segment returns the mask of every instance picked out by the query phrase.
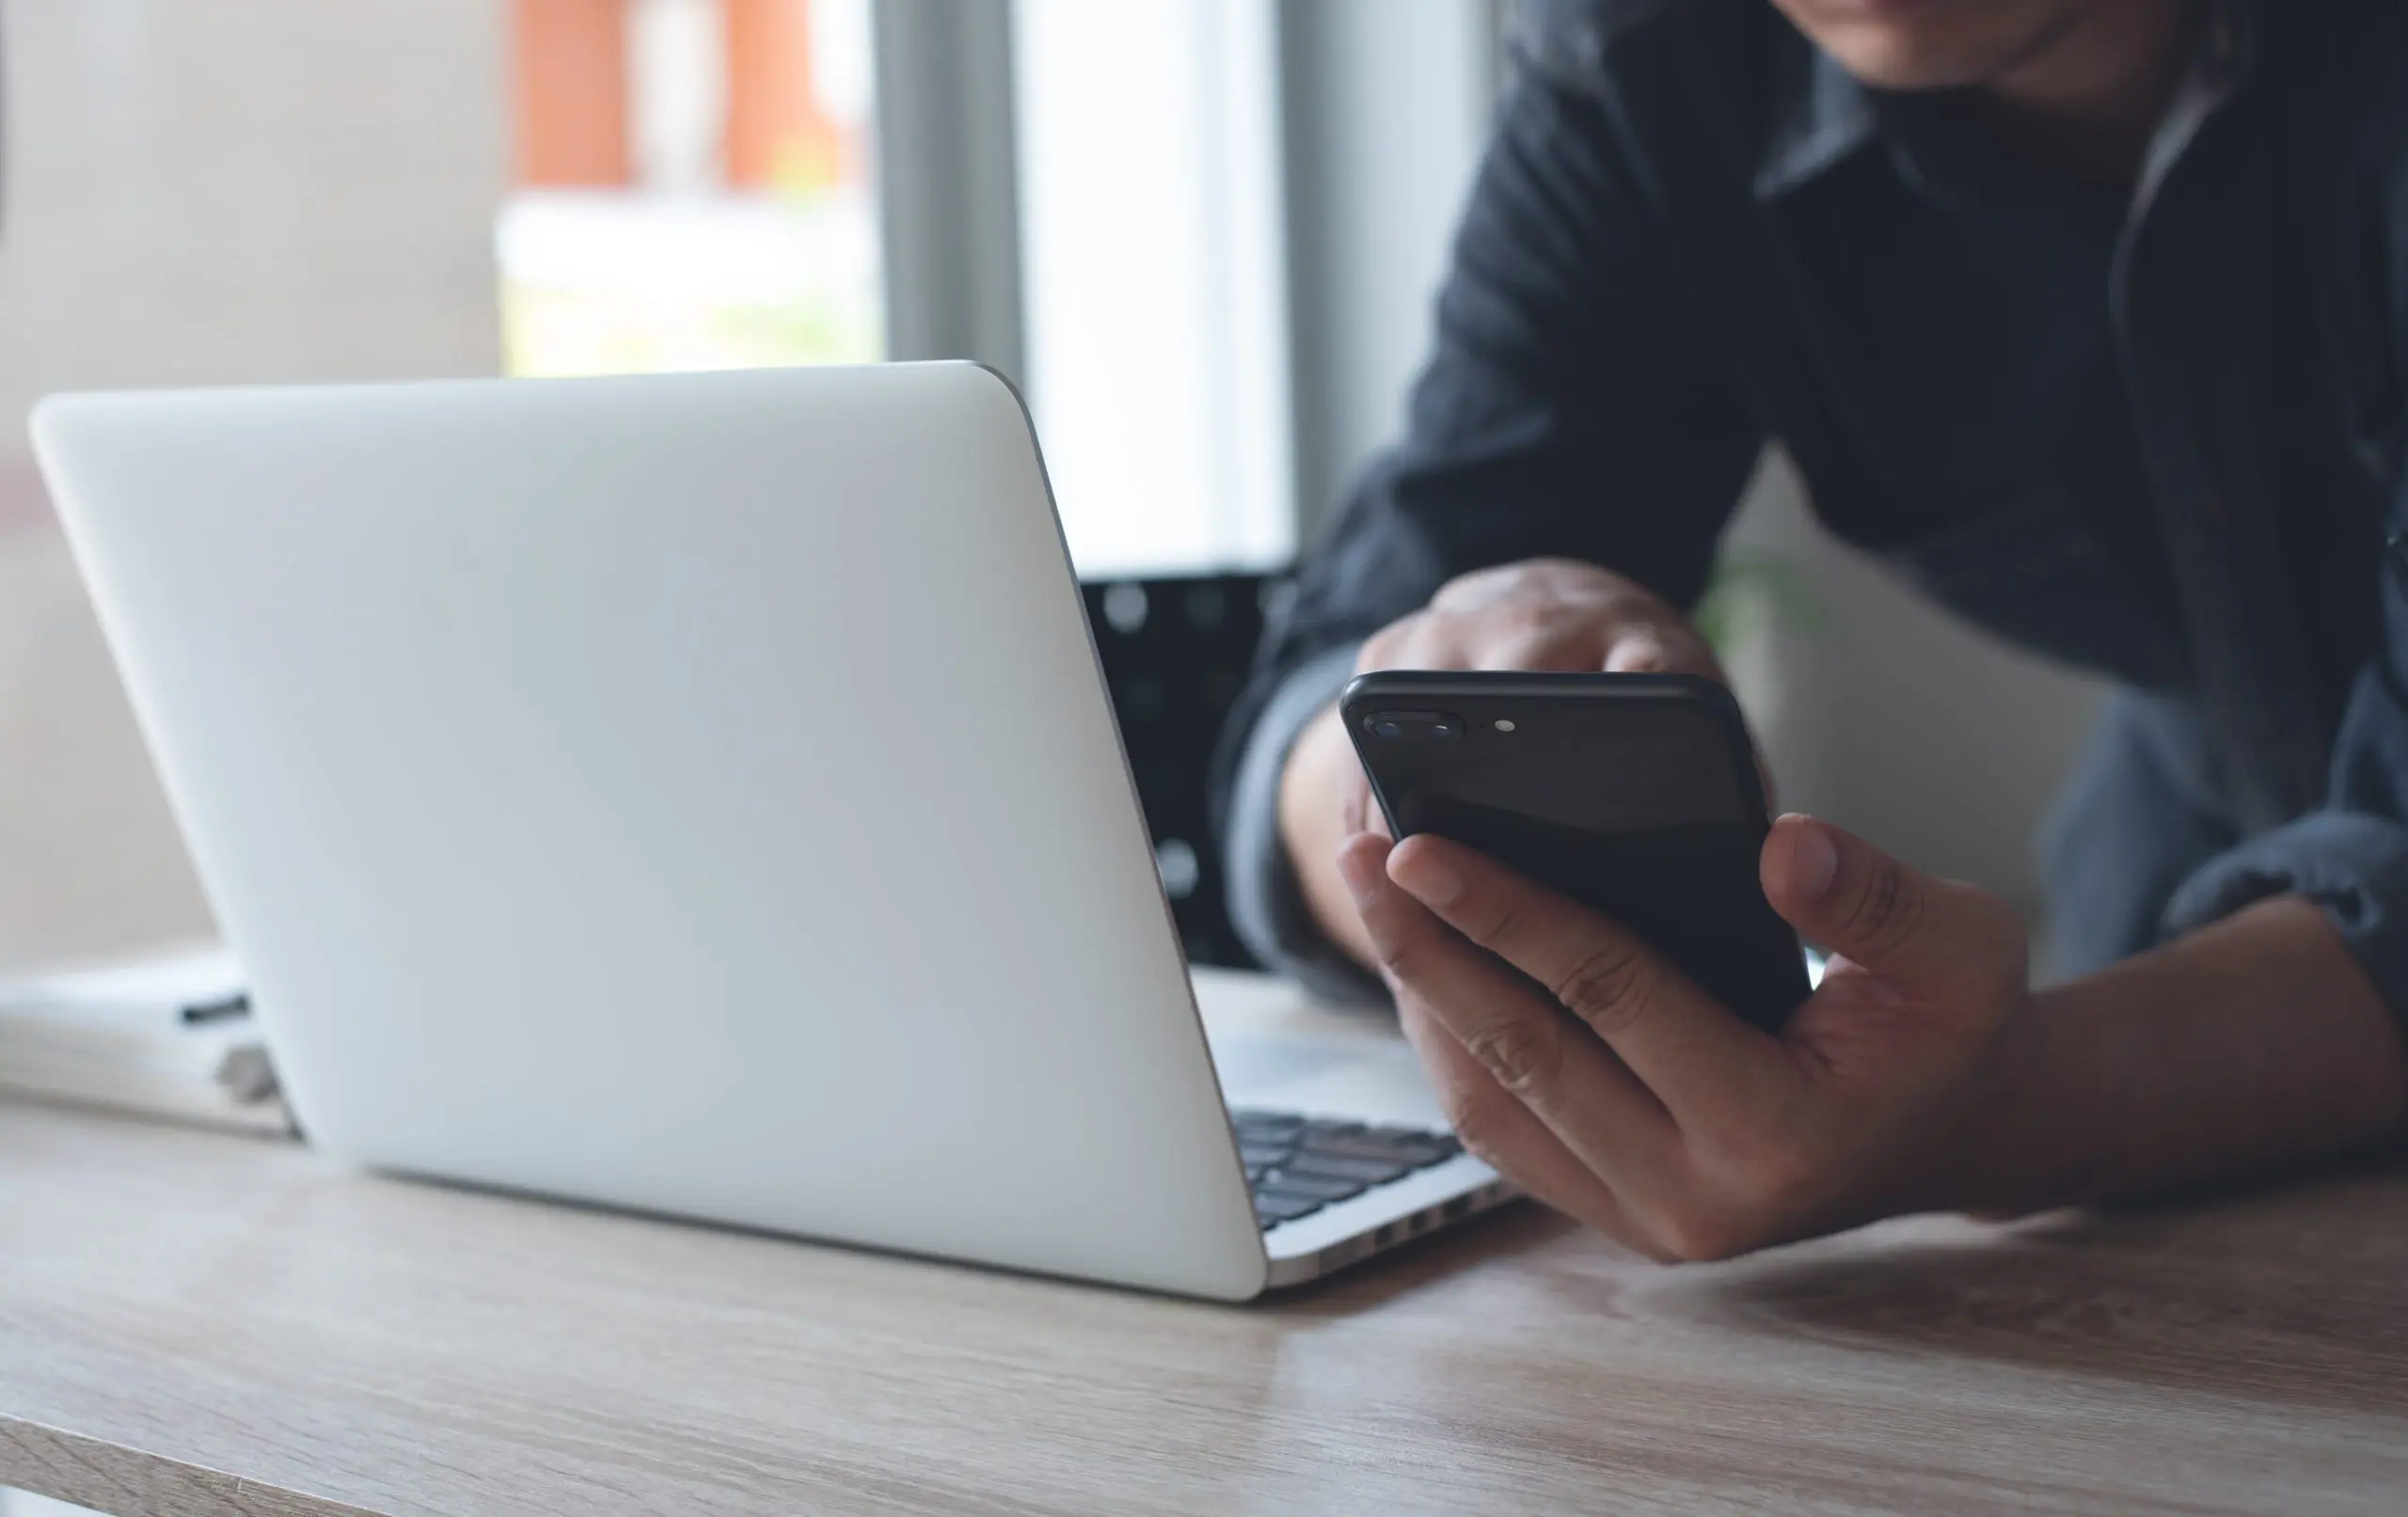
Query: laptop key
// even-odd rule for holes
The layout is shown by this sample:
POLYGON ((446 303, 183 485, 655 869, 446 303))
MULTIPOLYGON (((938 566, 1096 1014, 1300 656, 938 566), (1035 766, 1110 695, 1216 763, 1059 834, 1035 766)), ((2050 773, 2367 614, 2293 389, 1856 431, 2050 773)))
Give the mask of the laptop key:
POLYGON ((1392 1165, 1402 1174, 1427 1167, 1448 1156, 1434 1147, 1426 1146, 1408 1147, 1368 1144, 1334 1143, 1325 1146, 1316 1145, 1298 1151, 1298 1156, 1346 1162, 1392 1165))
POLYGON ((1462 1151, 1459 1142, 1444 1131, 1402 1126, 1383 1125, 1257 1109, 1235 1109, 1229 1113, 1250 1184, 1260 1184, 1264 1176, 1292 1172, 1323 1182, 1344 1181, 1370 1185, 1386 1183, 1451 1158, 1462 1151))
POLYGON ((1318 1136, 1309 1139, 1307 1146, 1316 1150, 1369 1157, 1378 1157, 1424 1150, 1445 1146, 1441 1135, 1434 1133, 1385 1133, 1368 1131, 1354 1134, 1318 1136))
POLYGON ((1369 1187, 1366 1181, 1298 1174, 1283 1169, 1272 1172, 1264 1181, 1258 1196, 1294 1196, 1314 1198, 1323 1203, 1336 1202, 1356 1195, 1369 1187))
POLYGON ((1358 1135, 1368 1130, 1366 1125, 1359 1122, 1326 1119, 1312 1119, 1304 1123, 1306 1140, 1309 1143, 1327 1139, 1358 1135))
POLYGON ((1264 1228, 1309 1214, 1322 1209, 1326 1203, 1302 1196, 1259 1194, 1254 1197, 1255 1209, 1264 1228))
POLYGON ((1330 1154, 1308 1148, 1289 1159, 1277 1167, 1281 1176, 1305 1176, 1323 1179, 1357 1181, 1367 1185, 1382 1184, 1401 1177, 1418 1166, 1394 1159, 1369 1159, 1330 1154))
POLYGON ((1297 1114, 1242 1109, 1229 1112, 1232 1124, 1239 1131, 1261 1130, 1293 1131, 1304 1127, 1306 1119, 1297 1114))

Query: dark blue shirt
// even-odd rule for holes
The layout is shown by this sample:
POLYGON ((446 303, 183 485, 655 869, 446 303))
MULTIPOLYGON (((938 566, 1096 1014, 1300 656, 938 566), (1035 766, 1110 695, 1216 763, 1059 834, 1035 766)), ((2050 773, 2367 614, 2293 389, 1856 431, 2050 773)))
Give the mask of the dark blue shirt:
POLYGON ((1691 605, 1762 446, 1777 440, 1796 461, 1822 522, 1972 620, 2025 646, 2111 675, 2126 686, 2064 812, 2049 871, 2065 957, 2085 970, 2278 892, 2321 901, 2396 1008, 2408 1008, 2408 603, 2382 546, 2404 524, 2402 352, 2408 352, 2408 7, 2364 0, 2212 6, 2136 184, 2090 183, 2051 166, 1969 94, 1890 95, 1863 87, 1760 0, 1564 0, 1529 7, 1516 44, 1517 76, 1463 224, 1404 442, 1372 469, 1307 553, 1223 745, 1220 784, 1236 920, 1259 954, 1336 989, 1355 977, 1312 930, 1275 838, 1276 773, 1294 736, 1341 684, 1361 640, 1468 569, 1547 554, 1598 562, 1691 605))

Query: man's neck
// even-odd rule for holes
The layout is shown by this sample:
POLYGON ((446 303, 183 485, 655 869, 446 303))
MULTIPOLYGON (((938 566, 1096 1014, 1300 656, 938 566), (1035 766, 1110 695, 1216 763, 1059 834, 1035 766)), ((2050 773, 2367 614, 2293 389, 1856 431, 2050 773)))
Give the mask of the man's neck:
POLYGON ((2180 83, 2197 28, 2209 8, 2206 0, 2108 0, 2083 9, 1983 87, 2015 130, 2048 156, 2087 177, 2128 183, 2137 177, 2155 132, 2180 83))

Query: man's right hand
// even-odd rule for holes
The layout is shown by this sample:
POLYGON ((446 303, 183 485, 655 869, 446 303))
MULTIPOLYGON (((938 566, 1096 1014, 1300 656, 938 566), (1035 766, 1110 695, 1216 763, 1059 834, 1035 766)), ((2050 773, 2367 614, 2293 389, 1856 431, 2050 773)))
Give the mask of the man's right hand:
MULTIPOLYGON (((1580 672, 1687 672, 1724 681, 1724 673, 1709 647, 1676 608, 1623 576, 1574 561, 1546 558, 1490 568, 1458 577, 1442 587, 1427 607, 1390 624, 1365 643, 1356 672, 1392 669, 1580 672)), ((1323 932, 1365 966, 1375 964, 1373 950, 1336 861, 1341 843, 1363 830, 1385 830, 1361 767, 1334 707, 1309 725, 1291 751, 1282 777, 1278 812, 1282 837, 1308 907, 1323 932)))

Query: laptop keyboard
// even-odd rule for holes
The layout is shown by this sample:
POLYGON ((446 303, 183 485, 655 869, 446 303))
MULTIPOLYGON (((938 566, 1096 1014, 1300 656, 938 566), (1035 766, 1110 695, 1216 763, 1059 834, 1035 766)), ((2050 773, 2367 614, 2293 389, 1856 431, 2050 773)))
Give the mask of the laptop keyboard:
POLYGON ((1260 1225, 1265 1231, 1461 1154, 1461 1144, 1450 1134, 1434 1130, 1312 1118, 1286 1113, 1235 1109, 1229 1114, 1260 1225))

